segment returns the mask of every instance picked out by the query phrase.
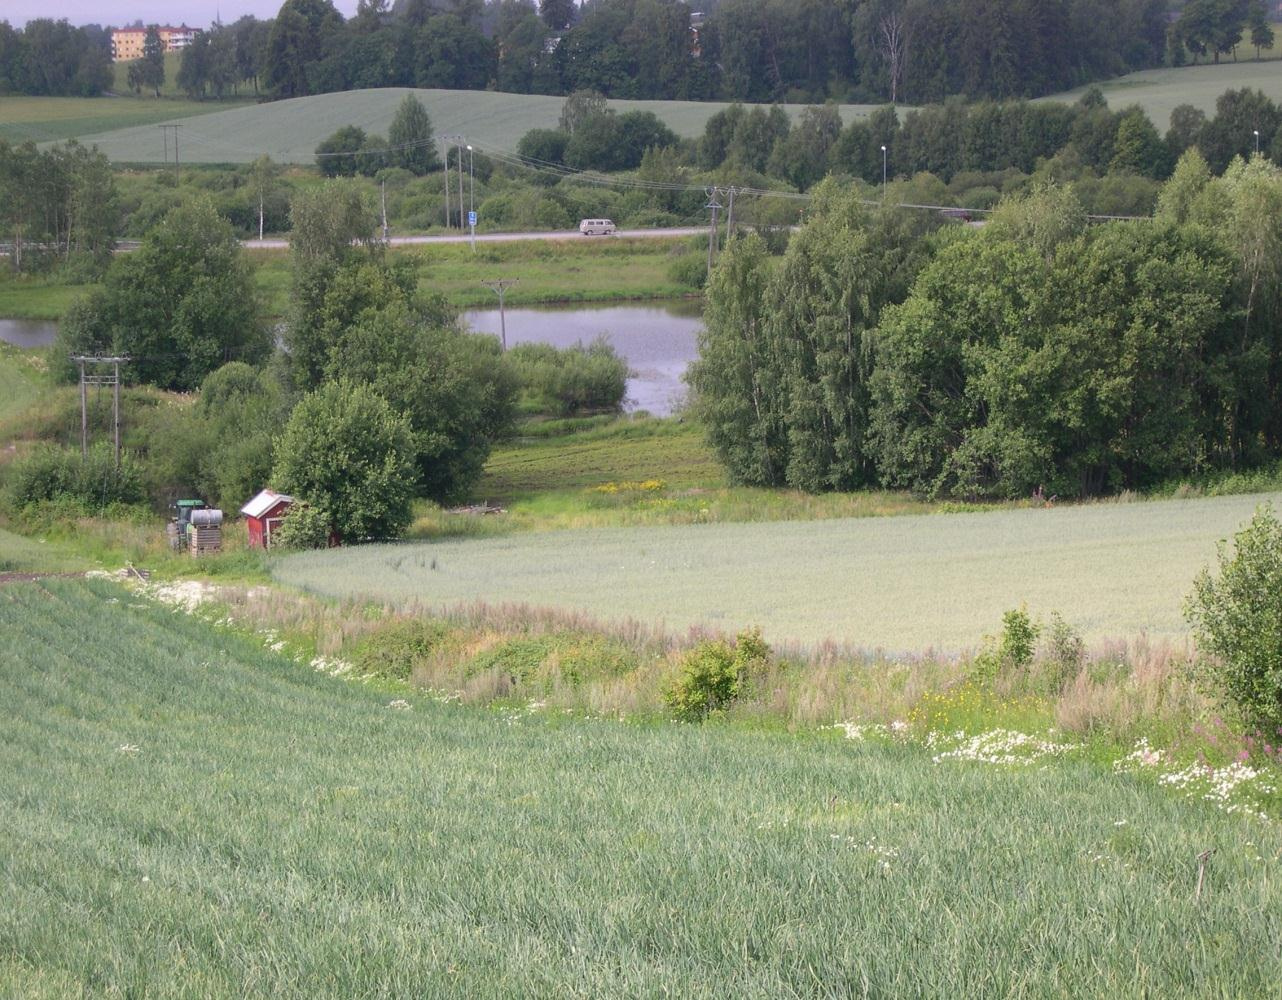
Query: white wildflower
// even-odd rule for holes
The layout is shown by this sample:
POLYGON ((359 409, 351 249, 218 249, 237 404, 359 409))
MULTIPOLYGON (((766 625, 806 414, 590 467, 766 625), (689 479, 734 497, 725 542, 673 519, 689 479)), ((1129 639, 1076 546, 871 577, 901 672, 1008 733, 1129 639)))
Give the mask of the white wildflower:
POLYGON ((936 754, 931 758, 937 764, 947 760, 964 760, 999 765, 1019 765, 1030 764, 1045 757, 1060 755, 1075 749, 1075 745, 1058 743, 1013 730, 997 729, 971 736, 959 733, 929 741, 927 745, 932 748, 954 743, 953 748, 936 754))

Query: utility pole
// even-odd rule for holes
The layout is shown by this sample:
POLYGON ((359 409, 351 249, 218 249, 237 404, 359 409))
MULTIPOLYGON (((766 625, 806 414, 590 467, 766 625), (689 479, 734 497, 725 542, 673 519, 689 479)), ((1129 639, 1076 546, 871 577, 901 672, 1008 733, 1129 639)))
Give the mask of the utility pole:
POLYGON ((456 136, 456 147, 458 151, 457 171, 458 177, 458 197, 460 224, 460 229, 464 229, 464 180, 462 171, 463 155, 463 136, 456 136))
POLYGON ((475 224, 474 175, 473 150, 472 144, 467 145, 469 168, 469 206, 468 221, 470 233, 471 250, 475 254, 475 224))
POLYGON ((485 280, 481 283, 489 288, 498 295, 500 308, 501 341, 503 352, 507 350, 505 319, 505 295, 508 288, 519 283, 519 279, 512 278, 508 279, 485 280))
POLYGON ((386 207, 386 192, 385 179, 380 184, 381 190, 381 205, 382 227, 382 237, 385 243, 388 240, 389 232, 386 207))
POLYGON ((732 185, 729 189, 728 193, 729 197, 726 228, 726 242, 727 246, 734 235, 733 224, 734 200, 736 192, 736 188, 732 185))
POLYGON ((72 358, 78 365, 80 380, 81 426, 82 460, 87 459, 88 439, 87 396, 87 387, 92 384, 100 386, 109 385, 113 387, 113 430, 115 461, 116 469, 120 467, 120 364, 129 361, 128 356, 77 355, 72 358), (112 366, 112 374, 89 374, 86 369, 87 365, 108 365, 112 366))
POLYGON ((448 137, 443 136, 442 139, 444 155, 445 201, 445 226, 447 230, 451 227, 450 186, 449 175, 448 152, 448 137))
POLYGON ((176 183, 180 180, 179 167, 179 160, 178 129, 182 127, 180 124, 158 125, 165 137, 165 161, 167 166, 168 158, 168 130, 172 128, 174 137, 175 177, 176 183))
POLYGON ((718 188, 714 187, 707 189, 710 199, 705 208, 711 209, 711 217, 709 234, 707 271, 710 276, 713 265, 716 246, 717 224, 717 212, 722 207, 717 200, 718 188))

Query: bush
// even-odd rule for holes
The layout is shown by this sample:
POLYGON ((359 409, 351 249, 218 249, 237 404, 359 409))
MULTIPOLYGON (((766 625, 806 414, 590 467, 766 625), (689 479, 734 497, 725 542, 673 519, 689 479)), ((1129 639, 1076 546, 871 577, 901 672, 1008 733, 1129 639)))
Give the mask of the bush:
POLYGON ((559 349, 547 344, 528 343, 515 346, 508 354, 524 398, 523 405, 529 411, 567 416, 593 410, 617 410, 623 401, 628 373, 628 364, 602 336, 586 347, 580 345, 559 349))
POLYGON ((1038 636, 1041 632, 1041 624, 1032 620, 1025 607, 1004 612, 1002 619, 1003 629, 995 644, 991 636, 985 636, 984 647, 975 657, 968 672, 969 679, 979 684, 989 684, 1001 674, 1014 674, 1026 672, 1032 662, 1038 636))
POLYGON ((100 510, 112 504, 131 504, 140 502, 145 498, 141 470, 129 452, 122 452, 120 466, 116 467, 113 446, 100 442, 89 449, 88 457, 82 460, 78 449, 45 446, 14 462, 8 471, 7 480, 10 504, 16 509, 46 501, 71 500, 84 504, 90 510, 100 510))
MULTIPOLYGON (((389 678, 408 680, 416 662, 425 658, 445 642, 449 634, 447 626, 440 622, 410 619, 394 621, 378 629, 359 644, 352 657, 354 664, 361 673, 370 673, 389 678)), ((284 524, 289 524, 296 512, 297 507, 291 511, 284 524)))
POLYGON ((703 288, 707 278, 707 256, 703 253, 696 251, 683 254, 670 262, 667 269, 668 277, 673 281, 697 289, 703 288))
POLYGON ((762 639, 758 630, 754 629, 738 636, 733 644, 720 640, 710 640, 699 643, 683 660, 681 672, 664 690, 664 701, 680 719, 697 721, 732 704, 740 694, 752 667, 764 664, 770 658, 770 649, 762 639))
POLYGON ((272 535, 272 546, 287 550, 302 550, 326 548, 329 543, 332 518, 328 511, 301 500, 291 506, 286 517, 272 535))
POLYGON ((1261 505, 1247 526, 1235 535, 1232 556, 1223 543, 1218 554, 1218 577, 1203 569, 1185 610, 1203 651, 1217 658, 1212 676, 1215 683, 1233 703, 1247 724, 1271 729, 1282 724, 1282 527, 1270 504, 1261 505))
POLYGON ((326 384, 299 402, 276 446, 276 462, 273 478, 280 489, 329 511, 333 518, 332 529, 344 540, 383 539, 397 537, 410 522, 414 472, 413 436, 408 423, 373 388, 344 381, 326 384))

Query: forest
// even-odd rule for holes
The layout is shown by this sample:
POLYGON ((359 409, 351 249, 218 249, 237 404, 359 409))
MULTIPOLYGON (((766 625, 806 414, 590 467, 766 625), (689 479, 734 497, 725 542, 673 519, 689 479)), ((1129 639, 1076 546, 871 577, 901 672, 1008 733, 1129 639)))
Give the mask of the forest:
MULTIPOLYGON (((330 0, 286 0, 275 18, 216 23, 185 51, 179 84, 192 97, 222 98, 242 91, 274 99, 354 89, 395 86, 553 94, 589 89, 618 99, 927 103, 953 97, 1000 99, 1041 96, 1141 69, 1236 55, 1239 44, 1272 45, 1264 0, 1191 0, 1172 22, 1167 0, 716 0, 696 6, 681 0, 539 0, 361 0, 355 16, 345 19, 330 0)), ((111 86, 110 29, 37 19, 19 31, 0 21, 0 93, 94 95, 111 86)))

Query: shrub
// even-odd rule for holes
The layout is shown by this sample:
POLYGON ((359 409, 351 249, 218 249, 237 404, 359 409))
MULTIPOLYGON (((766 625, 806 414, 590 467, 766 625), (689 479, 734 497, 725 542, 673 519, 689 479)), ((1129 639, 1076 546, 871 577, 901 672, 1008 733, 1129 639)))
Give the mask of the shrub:
POLYGON ((1031 663, 1038 636, 1041 630, 1041 625, 1031 619, 1025 606, 1005 612, 1003 616, 1003 628, 999 650, 999 657, 1004 664, 1017 668, 1025 668, 1031 663))
MULTIPOLYGON (((415 663, 425 658, 442 645, 449 635, 449 628, 442 623, 428 620, 409 619, 394 621, 378 629, 359 644, 351 658, 360 672, 403 680, 409 680, 415 663)), ((282 526, 289 524, 297 512, 297 507, 292 510, 282 526)))
POLYGON ((17 509, 46 501, 73 500, 93 510, 100 510, 112 504, 134 504, 145 499, 141 471, 129 451, 122 453, 119 468, 115 464, 114 450, 110 444, 100 443, 90 448, 88 455, 83 461, 78 449, 47 446, 38 449, 12 464, 7 474, 9 501, 17 509))
POLYGON ((751 669, 768 661, 771 650, 762 639, 758 630, 754 629, 738 636, 733 644, 720 640, 710 640, 699 643, 682 661, 681 671, 664 690, 664 701, 678 717, 688 721, 700 720, 734 702, 741 692, 751 669))
POLYGON ((318 549, 328 547, 332 517, 326 509, 301 501, 291 506, 287 516, 273 534, 272 538, 273 546, 288 550, 318 549))
POLYGON ((670 262, 667 268, 668 277, 673 281, 695 289, 702 289, 707 279, 707 255, 701 252, 696 251, 683 254, 670 262))
POLYGON ((618 410, 624 398, 628 373, 628 363, 617 354, 605 338, 601 337, 585 347, 580 344, 562 350, 546 344, 529 343, 516 346, 507 354, 524 398, 523 405, 527 410, 561 416, 568 416, 592 410, 618 410))
POLYGON ((985 636, 984 646, 971 662, 967 675, 969 680, 980 685, 991 684, 999 675, 1025 672, 1031 663, 1041 629, 1040 623, 1033 621, 1025 608, 1021 607, 1004 612, 1002 619, 1003 626, 1001 634, 995 641, 992 636, 985 636))
POLYGON ((1242 714, 1244 723, 1269 728, 1282 724, 1282 526, 1269 503, 1261 506, 1246 527, 1235 535, 1232 555, 1222 542, 1218 557, 1218 577, 1204 569, 1196 583, 1185 610, 1203 651, 1217 658, 1212 678, 1242 714))

